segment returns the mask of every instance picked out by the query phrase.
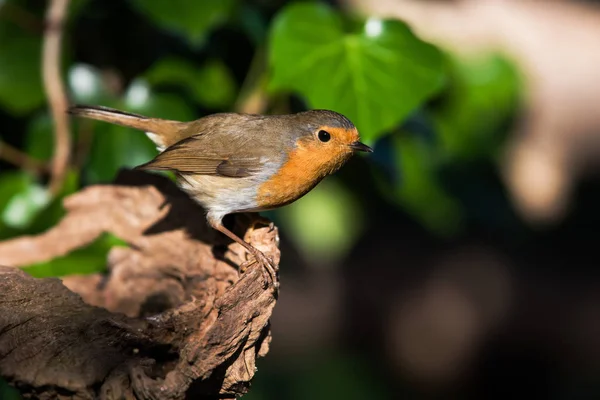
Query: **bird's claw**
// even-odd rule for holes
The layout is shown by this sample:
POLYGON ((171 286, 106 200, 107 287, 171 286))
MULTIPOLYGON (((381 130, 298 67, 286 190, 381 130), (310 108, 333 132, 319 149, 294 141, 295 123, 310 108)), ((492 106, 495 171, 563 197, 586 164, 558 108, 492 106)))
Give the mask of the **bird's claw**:
POLYGON ((243 273, 247 270, 247 268, 255 263, 259 263, 262 268, 262 272, 267 285, 271 284, 277 289, 279 285, 277 278, 277 273, 273 262, 265 255, 261 252, 256 251, 256 254, 252 254, 254 258, 244 263, 240 266, 240 272, 243 273))

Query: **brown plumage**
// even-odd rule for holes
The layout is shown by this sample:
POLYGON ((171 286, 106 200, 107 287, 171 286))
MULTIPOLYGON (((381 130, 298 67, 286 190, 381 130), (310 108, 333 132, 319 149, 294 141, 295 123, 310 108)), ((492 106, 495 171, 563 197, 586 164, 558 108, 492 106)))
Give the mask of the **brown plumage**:
POLYGON ((291 203, 304 195, 326 176, 335 172, 348 160, 355 151, 372 151, 369 147, 359 142, 359 135, 354 125, 341 114, 326 110, 313 110, 295 114, 270 116, 228 113, 213 114, 190 122, 180 122, 148 117, 99 106, 73 106, 68 112, 73 115, 112 123, 145 131, 161 152, 154 159, 137 168, 149 170, 171 170, 177 174, 179 183, 186 192, 207 210, 207 218, 210 225, 242 245, 273 274, 272 266, 265 256, 222 225, 223 216, 231 213, 267 210, 291 203))

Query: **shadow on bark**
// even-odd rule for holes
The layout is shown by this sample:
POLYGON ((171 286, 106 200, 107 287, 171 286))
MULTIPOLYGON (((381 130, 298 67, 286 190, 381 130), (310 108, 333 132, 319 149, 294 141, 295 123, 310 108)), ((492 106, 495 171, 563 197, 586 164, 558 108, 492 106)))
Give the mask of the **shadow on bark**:
MULTIPOLYGON (((265 273, 258 264, 251 264, 242 275, 237 270, 249 258, 243 248, 207 227, 203 210, 166 178, 137 171, 122 171, 114 184, 89 187, 65 199, 66 216, 54 227, 40 235, 17 238, 0 243, 0 293, 0 374, 26 396, 45 399, 186 399, 235 397, 247 392, 255 370, 256 357, 267 354, 270 340, 269 319, 277 297, 277 289, 265 280, 265 273), (127 247, 113 247, 107 257, 108 273, 58 278, 36 279, 17 268, 61 256, 92 242, 106 231, 126 241, 127 247)), ((232 219, 235 231, 279 264, 278 236, 276 228, 261 225, 253 214, 241 214, 232 219)))

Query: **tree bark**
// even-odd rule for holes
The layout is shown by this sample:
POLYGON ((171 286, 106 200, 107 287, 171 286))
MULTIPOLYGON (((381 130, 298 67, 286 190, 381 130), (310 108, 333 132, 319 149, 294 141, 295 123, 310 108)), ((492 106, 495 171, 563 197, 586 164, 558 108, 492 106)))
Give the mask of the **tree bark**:
MULTIPOLYGON (((227 398, 246 393, 255 371, 256 358, 267 353, 270 340, 269 319, 277 297, 277 282, 271 282, 260 264, 251 264, 240 274, 239 267, 250 259, 243 248, 207 227, 203 210, 166 178, 141 172, 121 172, 115 184, 92 186, 65 199, 66 216, 54 227, 40 235, 13 239, 0 244, 0 286, 0 374, 27 397, 43 399, 148 399, 227 398), (112 247, 107 258, 108 273, 56 278, 36 279, 17 268, 61 256, 92 242, 104 232, 109 232, 127 242, 127 247, 112 247)), ((251 214, 236 215, 233 229, 279 264, 278 237, 276 228, 251 214)))

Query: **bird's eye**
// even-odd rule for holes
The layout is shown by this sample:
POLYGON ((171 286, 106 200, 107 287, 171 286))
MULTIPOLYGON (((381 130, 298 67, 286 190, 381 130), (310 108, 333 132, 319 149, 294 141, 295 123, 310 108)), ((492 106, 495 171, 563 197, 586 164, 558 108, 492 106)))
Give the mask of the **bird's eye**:
POLYGON ((322 130, 321 129, 318 133, 318 139, 323 142, 328 142, 331 138, 331 136, 329 132, 322 130))

